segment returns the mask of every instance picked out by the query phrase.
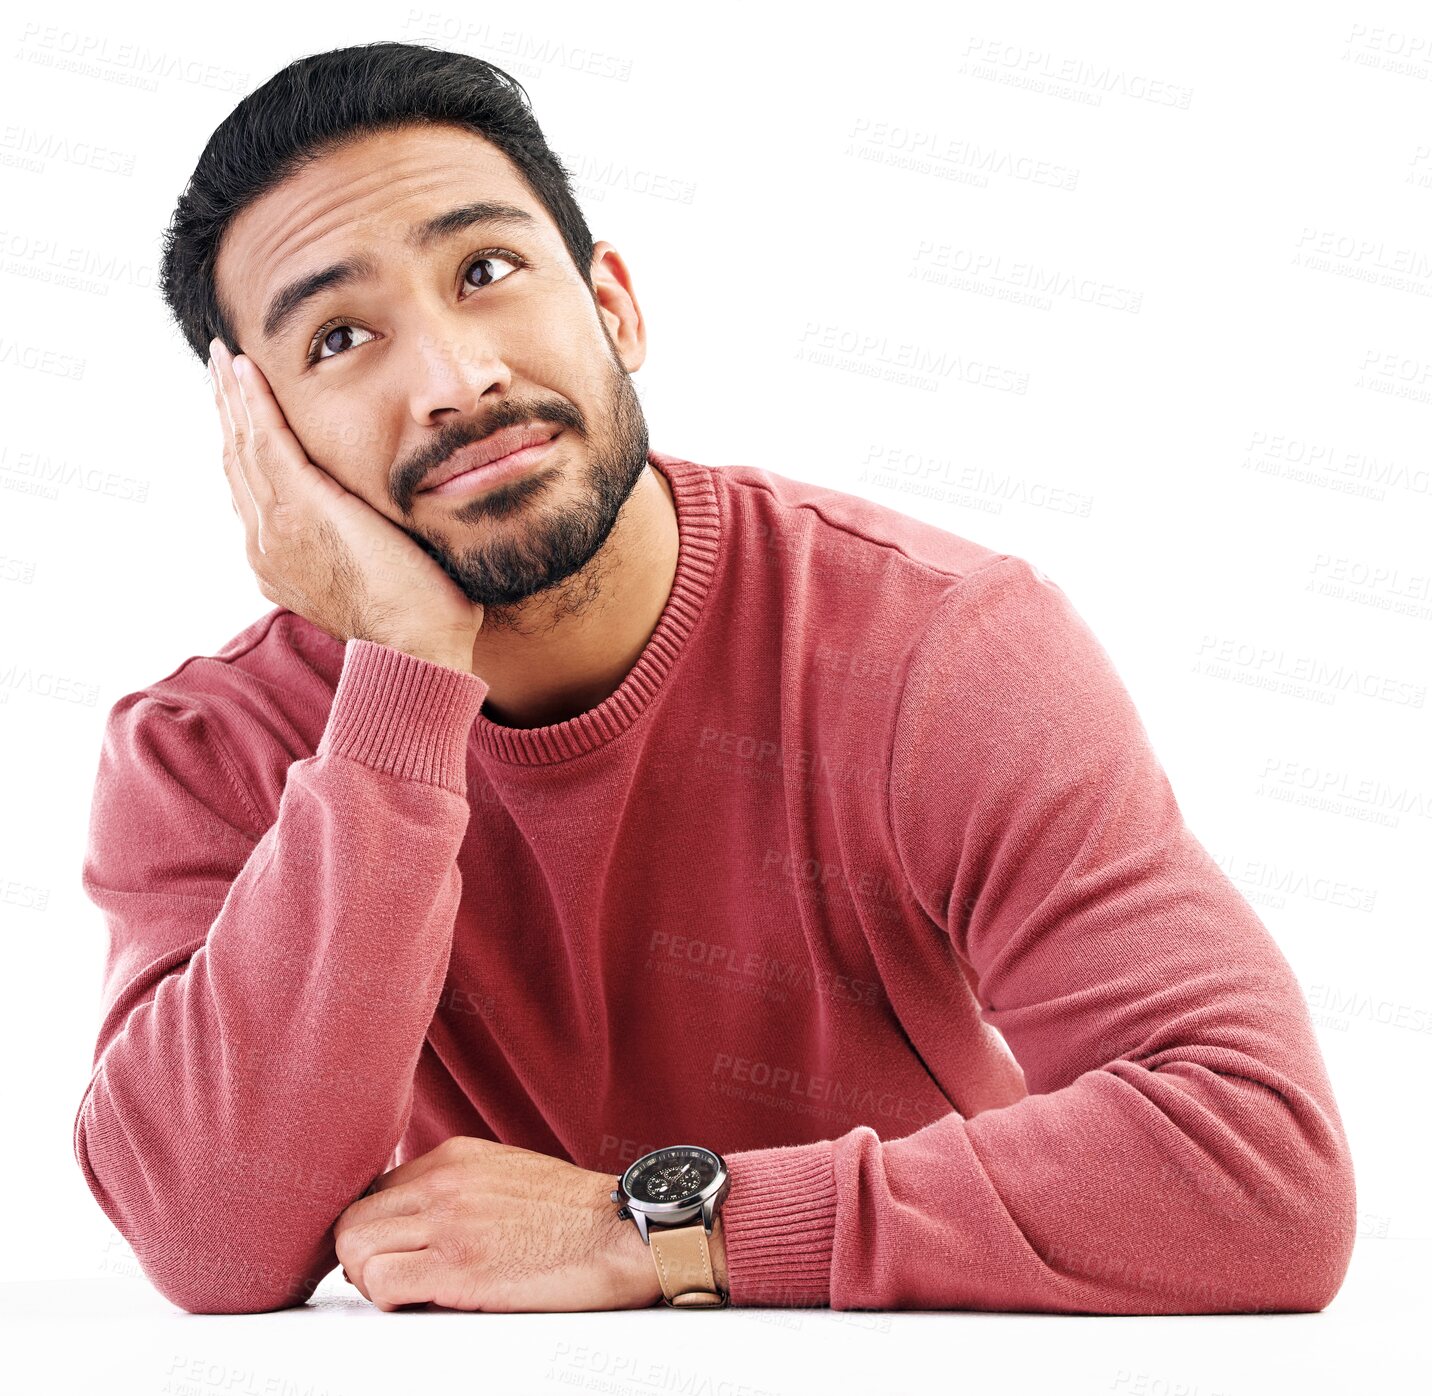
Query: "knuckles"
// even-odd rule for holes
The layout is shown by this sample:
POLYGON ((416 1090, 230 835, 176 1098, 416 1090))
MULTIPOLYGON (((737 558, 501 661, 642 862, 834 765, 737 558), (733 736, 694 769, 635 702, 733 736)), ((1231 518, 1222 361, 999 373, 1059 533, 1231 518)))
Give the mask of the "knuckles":
POLYGON ((441 1165, 434 1168, 410 1186, 419 1194, 423 1212, 441 1218, 453 1217, 464 1210, 464 1181, 458 1169, 450 1165, 441 1165))

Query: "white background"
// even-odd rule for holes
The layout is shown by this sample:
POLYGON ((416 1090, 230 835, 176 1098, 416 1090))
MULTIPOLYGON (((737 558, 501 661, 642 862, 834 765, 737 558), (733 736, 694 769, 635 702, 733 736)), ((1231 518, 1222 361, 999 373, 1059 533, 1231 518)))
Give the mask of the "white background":
POLYGON ((1427 688, 1432 675, 1432 10, 1414 4, 970 5, 468 6, 345 5, 325 12, 263 1, 229 6, 24 6, 3 21, 0 256, 0 747, 8 797, 0 805, 6 1216, 0 1313, 27 1389, 218 1393, 447 1389, 766 1392, 909 1390, 1244 1393, 1398 1390, 1428 1305, 1427 1084, 1432 1068, 1426 863, 1432 804, 1427 688), (270 1316, 190 1317, 153 1292, 85 1187, 70 1142, 94 1047, 105 930, 78 877, 103 721, 115 700, 220 645, 263 611, 220 465, 218 426, 205 374, 170 323, 155 286, 160 234, 209 134, 244 94, 299 55, 379 38, 426 42, 487 57, 523 81, 550 142, 572 171, 593 233, 623 253, 649 330, 649 360, 635 377, 656 448, 711 464, 746 463, 865 496, 1034 563, 1062 586, 1116 661, 1193 829, 1278 938, 1306 993, 1356 1158, 1360 1236, 1344 1290, 1322 1315, 1166 1319, 728 1311, 719 1316, 380 1314, 334 1277, 309 1308, 270 1316))

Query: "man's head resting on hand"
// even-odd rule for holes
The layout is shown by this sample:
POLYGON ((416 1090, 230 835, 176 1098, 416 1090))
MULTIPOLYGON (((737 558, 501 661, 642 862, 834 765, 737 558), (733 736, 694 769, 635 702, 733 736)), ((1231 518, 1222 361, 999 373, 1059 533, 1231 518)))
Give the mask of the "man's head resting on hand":
POLYGON ((581 610, 596 592, 596 557, 647 463, 648 428, 630 377, 646 357, 644 325, 624 263, 609 242, 594 244, 563 167, 544 139, 520 82, 477 57, 412 44, 376 42, 301 58, 246 97, 211 135, 165 233, 159 287, 200 364, 213 337, 257 363, 309 459, 396 524, 436 559, 494 626, 517 625, 516 602, 556 587, 556 615, 581 610), (459 448, 505 428, 531 423, 561 432, 537 467, 471 496, 420 493, 425 476, 459 448))

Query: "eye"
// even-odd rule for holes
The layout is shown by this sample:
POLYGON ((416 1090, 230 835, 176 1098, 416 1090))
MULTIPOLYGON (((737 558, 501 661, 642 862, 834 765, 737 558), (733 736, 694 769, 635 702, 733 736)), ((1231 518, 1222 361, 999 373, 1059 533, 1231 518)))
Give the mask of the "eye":
MULTIPOLYGON (((479 270, 484 278, 476 289, 491 285, 511 274, 510 270, 499 275, 491 275, 486 269, 498 263, 506 263, 513 270, 528 265, 523 258, 506 250, 494 249, 478 253, 464 265, 462 279, 464 285, 468 285, 468 277, 475 270, 479 270)), ((342 350, 325 355, 320 351, 325 347, 333 348, 329 341, 342 332, 350 333, 356 329, 363 333, 369 333, 344 320, 330 321, 315 333, 305 360, 311 365, 339 355, 342 350)))

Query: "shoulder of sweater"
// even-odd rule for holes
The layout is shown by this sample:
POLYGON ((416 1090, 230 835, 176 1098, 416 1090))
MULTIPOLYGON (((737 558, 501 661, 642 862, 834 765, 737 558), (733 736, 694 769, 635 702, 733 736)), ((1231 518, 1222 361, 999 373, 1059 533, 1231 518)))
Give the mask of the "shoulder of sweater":
POLYGON ((713 469, 734 510, 753 516, 794 544, 798 540, 815 555, 824 550, 848 558, 853 552, 888 553, 887 565, 939 590, 1006 555, 995 549, 855 493, 795 478, 769 469, 745 465, 724 465, 713 469))
POLYGON ((1094 637, 1062 588, 1033 562, 923 521, 861 496, 759 467, 738 464, 711 467, 734 522, 732 545, 785 556, 788 575, 818 579, 830 615, 859 617, 863 652, 885 645, 896 675, 904 675, 913 666, 928 675, 996 663, 1001 651, 1055 643, 1083 653, 1094 637))
POLYGON ((952 583, 940 594, 914 650, 911 667, 920 670, 927 681, 960 675, 990 679, 992 668, 1007 672, 1012 666, 1047 675, 1072 689, 1094 668, 1113 670, 1112 660, 1084 616, 1060 584, 1024 556, 1006 553, 993 555, 988 561, 952 583), (1064 665, 1076 665, 1074 672, 1059 672, 1064 665))
POLYGON ((210 652, 190 654, 167 674, 121 696, 111 707, 107 722, 112 733, 167 716, 201 739, 183 745, 203 757, 211 772, 238 787, 261 827, 270 821, 289 764, 316 751, 342 667, 344 646, 295 613, 276 606, 210 652))
MULTIPOLYGON (((1147 739, 1140 716, 1114 658, 1060 584, 1023 557, 1006 553, 949 588, 931 612, 913 645, 900 697, 900 724, 908 759, 918 765, 936 737, 951 742, 958 728, 967 738, 1013 750, 1063 746, 1060 762, 1066 765, 1113 745, 1147 739)), ((1031 771, 1042 764, 1031 759, 1031 771)))
POLYGON ((290 709, 306 700, 317 701, 325 712, 342 669, 345 646, 297 614, 276 606, 210 652, 194 653, 180 661, 168 674, 125 696, 129 701, 144 695, 180 706, 217 711, 227 703, 237 703, 256 710, 272 707, 290 709))

